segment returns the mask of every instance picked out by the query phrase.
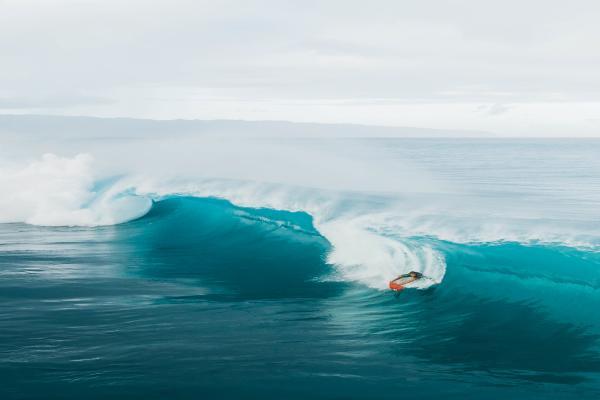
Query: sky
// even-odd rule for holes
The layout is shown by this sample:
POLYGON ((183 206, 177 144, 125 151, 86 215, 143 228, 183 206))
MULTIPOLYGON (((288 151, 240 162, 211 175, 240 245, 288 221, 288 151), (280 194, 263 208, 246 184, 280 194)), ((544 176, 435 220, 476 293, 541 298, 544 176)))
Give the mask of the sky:
POLYGON ((600 136, 600 3, 596 1, 508 0, 337 1, 173 0, 166 1, 136 0, 0 0, 0 113, 71 115, 165 119, 233 119, 366 124, 461 130, 482 130, 509 136, 600 136))

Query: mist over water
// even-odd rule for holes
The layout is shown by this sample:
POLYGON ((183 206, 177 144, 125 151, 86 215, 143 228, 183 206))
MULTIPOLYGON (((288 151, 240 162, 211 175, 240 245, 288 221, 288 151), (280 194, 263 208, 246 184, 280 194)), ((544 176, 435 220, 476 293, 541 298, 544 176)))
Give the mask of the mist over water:
POLYGON ((593 398, 600 393, 600 321, 597 314, 600 283, 600 174, 600 141, 469 139, 322 139, 224 138, 177 135, 162 137, 115 139, 108 136, 74 140, 59 137, 3 138, 0 156, 0 297, 3 383, 12 397, 35 397, 48 388, 78 397, 94 387, 98 397, 127 393, 152 397, 260 397, 274 391, 290 398, 317 393, 316 397, 395 397, 400 389, 407 398, 437 398, 442 390, 457 398, 593 398), (413 269, 429 277, 396 297, 386 290, 388 280, 413 269))

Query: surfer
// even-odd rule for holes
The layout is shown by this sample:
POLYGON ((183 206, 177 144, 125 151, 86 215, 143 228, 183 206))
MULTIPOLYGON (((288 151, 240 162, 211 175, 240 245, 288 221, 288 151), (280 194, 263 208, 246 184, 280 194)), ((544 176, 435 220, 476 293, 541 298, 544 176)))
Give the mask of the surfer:
POLYGON ((397 292, 398 292, 404 289, 406 285, 415 281, 422 278, 423 276, 420 272, 412 271, 407 274, 403 274, 389 282, 389 288, 397 292))

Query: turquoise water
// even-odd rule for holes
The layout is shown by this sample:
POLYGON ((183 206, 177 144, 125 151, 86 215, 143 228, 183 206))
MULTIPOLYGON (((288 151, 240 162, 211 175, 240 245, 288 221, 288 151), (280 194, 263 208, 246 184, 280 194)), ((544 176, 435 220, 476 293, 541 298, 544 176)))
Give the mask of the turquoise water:
MULTIPOLYGON (((292 189, 292 196, 312 196, 328 213, 308 202, 305 212, 259 207, 256 199, 232 202, 181 190, 147 191, 153 202, 148 213, 134 220, 103 226, 45 226, 22 222, 0 223, 0 392, 4 398, 358 398, 554 399, 597 398, 600 394, 600 262, 597 203, 600 198, 600 141, 463 141, 386 139, 357 142, 383 160, 395 160, 422 168, 419 177, 443 183, 435 190, 394 193, 375 191, 369 193, 343 192, 331 207, 324 190, 292 189), (431 284, 407 290, 397 297, 385 289, 388 275, 403 271, 404 265, 387 265, 399 261, 440 278, 431 284)), ((343 146, 344 141, 332 141, 317 146, 343 146)), ((114 181, 100 180, 95 185, 101 188, 114 181)))

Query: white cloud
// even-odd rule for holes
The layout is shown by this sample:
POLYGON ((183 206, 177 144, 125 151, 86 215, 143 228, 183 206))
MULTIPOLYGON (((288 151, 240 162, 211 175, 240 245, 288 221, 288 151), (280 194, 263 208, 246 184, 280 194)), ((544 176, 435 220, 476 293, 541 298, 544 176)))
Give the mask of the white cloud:
POLYGON ((150 2, 144 1, 13 0, 0 2, 0 94, 5 104, 23 103, 22 113, 32 109, 21 99, 82 99, 55 109, 47 107, 47 112, 170 118, 215 118, 290 119, 309 121, 360 122, 367 120, 382 124, 432 126, 430 120, 452 129, 473 128, 499 131, 511 126, 515 133, 532 133, 531 124, 544 124, 559 108, 571 130, 591 129, 584 119, 595 117, 600 106, 600 49, 600 28, 596 20, 600 7, 595 1, 458 1, 374 1, 367 4, 356 1, 201 1, 183 0, 150 2), (541 111, 518 120, 520 113, 498 113, 505 104, 527 104, 541 111), (487 111, 496 118, 480 118, 474 107, 494 105, 487 111), (416 106, 422 110, 429 117, 416 119, 410 112, 416 106), (116 102, 89 102, 90 98, 112 99, 116 102), (498 117, 511 118, 511 124, 502 124, 498 117), (574 105, 588 103, 585 113, 574 105), (590 107, 595 107, 594 115, 588 115, 590 107), (319 108, 325 101, 327 113, 319 108))

